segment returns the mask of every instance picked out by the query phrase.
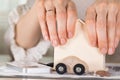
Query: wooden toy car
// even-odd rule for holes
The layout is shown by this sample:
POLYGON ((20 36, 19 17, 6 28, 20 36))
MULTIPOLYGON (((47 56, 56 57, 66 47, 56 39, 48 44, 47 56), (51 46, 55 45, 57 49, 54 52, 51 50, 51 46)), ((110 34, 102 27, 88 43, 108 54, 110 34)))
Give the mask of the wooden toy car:
POLYGON ((85 27, 82 25, 85 23, 80 20, 78 20, 76 24, 76 28, 74 37, 73 38, 68 40, 68 41, 65 45, 61 46, 55 47, 54 52, 54 67, 57 73, 59 74, 63 74, 67 72, 68 73, 74 73, 78 75, 81 75, 85 73, 86 72, 95 72, 101 70, 105 70, 105 55, 101 54, 101 52, 97 49, 99 48, 93 47, 89 44, 89 43, 87 38, 85 34, 85 27))

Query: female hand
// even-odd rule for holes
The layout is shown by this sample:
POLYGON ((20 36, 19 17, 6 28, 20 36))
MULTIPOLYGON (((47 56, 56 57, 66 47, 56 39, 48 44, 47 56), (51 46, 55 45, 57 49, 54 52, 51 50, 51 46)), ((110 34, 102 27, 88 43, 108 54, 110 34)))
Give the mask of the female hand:
POLYGON ((120 38, 120 0, 96 0, 96 2, 87 9, 86 16, 86 28, 90 42, 93 46, 98 46, 98 47, 102 53, 106 54, 108 52, 109 55, 112 55, 114 53, 115 49, 118 45, 120 38))
POLYGON ((77 18, 77 13, 75 5, 71 0, 38 0, 38 10, 37 8, 38 17, 42 33, 45 40, 50 40, 53 45, 54 46, 63 45, 67 42, 67 38, 72 38, 74 34, 75 27, 75 23, 77 18))

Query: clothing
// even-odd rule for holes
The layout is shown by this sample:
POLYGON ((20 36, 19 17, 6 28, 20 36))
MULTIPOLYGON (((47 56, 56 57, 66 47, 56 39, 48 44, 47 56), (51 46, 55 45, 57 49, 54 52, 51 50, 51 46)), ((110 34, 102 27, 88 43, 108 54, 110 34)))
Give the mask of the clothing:
POLYGON ((50 46, 50 43, 42 39, 40 41, 36 46, 27 50, 24 49, 16 44, 14 37, 15 37, 15 30, 16 24, 22 15, 26 14, 29 9, 30 9, 32 5, 31 3, 34 3, 34 0, 31 0, 29 4, 29 1, 27 4, 18 6, 18 7, 13 10, 9 15, 9 21, 10 27, 8 32, 10 43, 11 50, 14 58, 16 62, 17 61, 23 61, 25 60, 38 62, 41 57, 42 59, 42 55, 44 55, 47 51, 50 46))
MULTIPOLYGON (((34 0, 28 0, 28 1, 25 5, 21 5, 19 6, 10 13, 9 18, 9 23, 10 25, 9 32, 8 32, 11 45, 11 50, 13 55, 16 61, 17 60, 23 60, 25 59, 33 61, 39 61, 40 57, 41 59, 42 57, 47 51, 50 46, 50 43, 42 39, 40 41, 36 46, 30 49, 26 50, 25 50, 21 47, 17 45, 14 39, 15 35, 15 30, 16 24, 22 15, 26 14, 27 12, 32 6, 34 2, 34 0)), ((95 0, 72 0, 75 2, 77 9, 79 18, 84 20, 85 14, 87 7, 91 5, 95 0)), ((120 52, 119 50, 118 52, 119 48, 117 51, 118 54, 120 52)))

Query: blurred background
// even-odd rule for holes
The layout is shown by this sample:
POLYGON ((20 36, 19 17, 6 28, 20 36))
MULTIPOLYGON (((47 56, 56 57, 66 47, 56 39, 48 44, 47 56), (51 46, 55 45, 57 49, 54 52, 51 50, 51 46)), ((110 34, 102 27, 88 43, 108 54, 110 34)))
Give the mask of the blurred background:
POLYGON ((9 26, 8 21, 8 16, 10 11, 14 9, 17 5, 24 4, 26 3, 26 0, 0 0, 0 61, 1 63, 4 59, 4 61, 10 60, 10 57, 8 56, 9 52, 9 50, 5 43, 4 39, 4 35, 9 26))

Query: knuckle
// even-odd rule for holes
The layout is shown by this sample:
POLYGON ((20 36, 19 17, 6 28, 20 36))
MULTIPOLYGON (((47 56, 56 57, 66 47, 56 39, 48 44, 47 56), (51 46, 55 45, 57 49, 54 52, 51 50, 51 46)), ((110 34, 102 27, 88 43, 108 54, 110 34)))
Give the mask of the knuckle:
POLYGON ((43 29, 42 32, 43 36, 48 36, 48 33, 46 29, 43 29))
POLYGON ((72 1, 71 0, 68 4, 68 8, 72 9, 70 10, 75 10, 76 8, 76 6, 74 2, 72 1))
POLYGON ((90 30, 88 30, 88 35, 91 40, 91 41, 95 41, 96 39, 96 34, 95 34, 90 30), (91 39, 91 37, 92 37, 92 38, 91 39))
POLYGON ((40 0, 39 3, 39 5, 43 5, 42 2, 43 4, 43 0, 40 0))
POLYGON ((66 8, 64 7, 58 7, 60 8, 56 8, 56 12, 59 13, 66 13, 66 8))
POLYGON ((96 36, 93 34, 89 32, 88 37, 89 37, 91 42, 95 42, 96 40, 96 36), (92 38, 91 39, 91 37, 92 37, 92 38))
POLYGON ((59 13, 60 16, 62 16, 66 15, 66 11, 64 10, 60 10, 59 13))
POLYGON ((52 39, 57 39, 57 34, 55 33, 51 33, 50 35, 52 39))
POLYGON ((66 6, 69 1, 72 1, 70 0, 55 0, 56 5, 61 6, 66 6))
POLYGON ((113 47, 114 45, 114 41, 110 41, 109 43, 109 47, 113 47))
POLYGON ((101 21, 102 22, 98 22, 96 26, 96 29, 99 31, 104 31, 102 30, 106 29, 106 24, 101 21))
POLYGON ((47 26, 40 26, 40 27, 42 31, 42 33, 47 34, 48 33, 46 28, 45 27, 47 26))
POLYGON ((75 6, 75 4, 72 0, 71 2, 70 0, 69 5, 74 6, 75 6))
POLYGON ((67 29, 68 34, 70 32, 72 35, 74 32, 74 28, 70 27, 68 28, 67 29))
POLYGON ((57 36, 56 30, 54 29, 50 29, 49 32, 50 35, 54 37, 55 36, 57 36))
MULTIPOLYGON (((102 34, 104 32, 105 34, 106 26, 101 25, 97 25, 96 29, 99 35, 100 34, 102 34)), ((100 36, 101 36, 101 35, 100 35, 100 36)))
POLYGON ((38 8, 39 6, 40 8, 44 6, 44 0, 40 0, 38 4, 38 8))
POLYGON ((119 12, 119 8, 115 3, 111 3, 110 5, 109 3, 109 12, 116 14, 117 14, 118 10, 119 12))
POLYGON ((66 20, 63 20, 63 19, 66 19, 66 12, 63 12, 62 11, 57 14, 57 19, 60 19, 62 22, 66 20), (63 21, 62 21, 63 20, 63 21))
POLYGON ((63 5, 64 1, 65 0, 57 0, 57 3, 61 5, 63 5))
POLYGON ((109 3, 109 5, 108 6, 113 8, 117 8, 119 5, 115 3, 109 3))
POLYGON ((116 35, 116 38, 114 38, 120 40, 120 35, 116 35))
POLYGON ((117 23, 116 23, 119 28, 120 26, 120 20, 117 19, 117 23))
POLYGON ((77 16, 75 15, 70 15, 68 18, 67 23, 67 27, 71 26, 69 27, 75 27, 76 22, 77 18, 77 16))
POLYGON ((107 41, 105 40, 100 40, 99 43, 100 46, 103 47, 107 48, 107 41))
POLYGON ((96 15, 95 9, 92 5, 91 7, 88 7, 86 12, 86 16, 87 18, 92 17, 94 16, 92 15, 96 15))
POLYGON ((108 20, 108 27, 115 27, 116 22, 114 21, 108 20))
POLYGON ((40 22, 44 22, 46 20, 45 17, 41 16, 39 16, 39 20, 40 22))
POLYGON ((117 36, 119 36, 120 38, 120 29, 118 29, 117 32, 117 36))
POLYGON ((96 8, 96 12, 99 13, 105 13, 106 12, 107 14, 107 7, 108 7, 107 3, 103 3, 105 2, 98 4, 98 6, 96 8))
POLYGON ((46 15, 46 18, 52 21, 53 20, 55 19, 54 14, 55 13, 50 12, 50 13, 46 15))
POLYGON ((71 10, 66 14, 70 17, 67 17, 72 19, 73 20, 70 20, 74 22, 74 20, 76 20, 78 16, 76 11, 72 10, 71 10))
POLYGON ((87 8, 86 13, 90 13, 95 9, 93 8, 95 7, 91 6, 87 8))
POLYGON ((104 8, 108 6, 109 5, 105 2, 100 2, 102 3, 98 4, 99 9, 100 8, 104 8))
POLYGON ((95 23, 93 19, 87 19, 86 22, 88 24, 94 24, 95 23))
POLYGON ((66 7, 65 2, 64 0, 55 0, 55 6, 58 10, 60 7, 66 7))
POLYGON ((46 0, 45 6, 47 10, 52 9, 54 9, 53 3, 52 2, 48 0, 47 2, 46 0))

